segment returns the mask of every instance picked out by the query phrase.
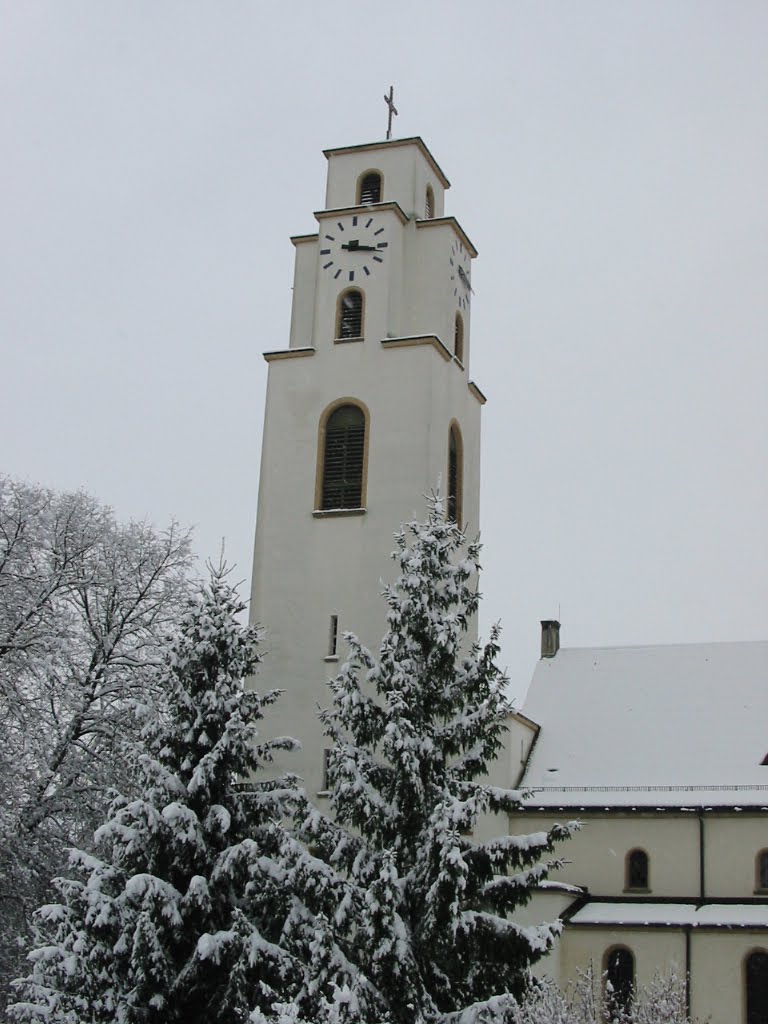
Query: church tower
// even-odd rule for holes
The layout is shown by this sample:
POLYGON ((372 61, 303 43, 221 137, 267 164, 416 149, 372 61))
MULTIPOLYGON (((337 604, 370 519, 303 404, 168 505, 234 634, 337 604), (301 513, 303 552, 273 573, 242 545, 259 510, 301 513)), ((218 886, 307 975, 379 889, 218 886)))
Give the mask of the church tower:
POLYGON ((316 710, 330 703, 326 683, 345 656, 344 631, 353 631, 375 652, 386 625, 380 582, 394 578, 393 535, 402 521, 427 514, 424 496, 438 487, 448 500, 448 512, 475 534, 479 528, 480 408, 486 399, 468 377, 471 354, 471 262, 477 251, 455 218, 443 214, 449 182, 420 137, 326 150, 328 165, 325 209, 315 213, 317 232, 293 237, 295 268, 289 347, 267 352, 268 375, 251 601, 251 618, 266 627, 265 660, 256 685, 285 691, 269 715, 269 733, 297 737, 304 748, 286 765, 303 777, 311 797, 323 790, 325 740, 316 710))

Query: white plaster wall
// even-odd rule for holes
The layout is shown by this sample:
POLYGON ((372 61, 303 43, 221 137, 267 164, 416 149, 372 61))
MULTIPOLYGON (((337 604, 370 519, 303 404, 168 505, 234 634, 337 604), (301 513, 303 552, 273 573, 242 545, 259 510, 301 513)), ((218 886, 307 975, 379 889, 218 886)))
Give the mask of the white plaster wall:
MULTIPOLYGON (((316 267, 294 286, 300 291, 315 290, 315 304, 313 324, 314 344, 319 347, 332 344, 336 333, 336 313, 338 295, 349 287, 359 288, 365 296, 364 333, 367 340, 379 340, 392 330, 392 322, 398 320, 399 297, 401 293, 400 270, 403 260, 403 225, 394 210, 375 211, 376 221, 386 230, 383 236, 388 243, 384 262, 376 267, 370 278, 350 282, 342 277, 335 279, 329 271, 323 271, 320 265, 321 258, 318 253, 316 267)), ((320 221, 320 235, 333 226, 334 220, 323 217, 320 221)))
MULTIPOLYGON (((380 595, 380 581, 394 579, 398 568, 391 560, 393 533, 404 519, 425 518, 425 494, 447 482, 449 425, 456 419, 464 442, 463 517, 472 536, 479 530, 480 405, 468 388, 466 372, 454 360, 447 360, 431 345, 392 348, 381 340, 405 335, 406 303, 420 306, 421 334, 435 334, 452 320, 453 301, 447 302, 448 250, 453 229, 438 227, 427 242, 394 209, 370 211, 384 226, 388 247, 384 261, 364 282, 353 282, 364 292, 364 340, 335 342, 337 298, 349 283, 322 270, 317 242, 298 242, 296 250, 291 347, 314 346, 314 355, 272 360, 269 365, 252 593, 252 616, 267 628, 266 659, 256 685, 286 691, 265 724, 271 735, 288 734, 302 740, 304 751, 283 764, 302 775, 314 795, 320 790, 324 742, 316 706, 329 704, 327 680, 339 667, 327 659, 330 616, 339 616, 339 634, 350 629, 376 650, 385 627, 385 607, 380 595), (319 425, 324 409, 343 397, 363 403, 369 411, 366 514, 314 517, 319 425)), ((358 174, 374 166, 383 171, 385 196, 409 207, 428 179, 432 181, 438 213, 443 191, 418 145, 383 147, 375 152, 365 150, 329 156, 328 206, 353 205, 358 174)), ((319 215, 319 231, 333 221, 319 215)), ((346 655, 340 638, 339 655, 346 655)))
MULTIPOLYGON (((436 223, 417 229, 415 224, 409 225, 408 261, 403 316, 403 335, 414 335, 431 332, 437 334, 449 350, 453 352, 455 314, 459 308, 455 297, 450 265, 451 245, 458 237, 451 223, 436 223)), ((471 310, 469 307, 460 311, 464 321, 464 366, 468 373, 471 347, 471 310)))
MULTIPOLYGON (((768 951, 768 939, 765 934, 744 929, 693 929, 690 938, 690 987, 691 1015, 695 1020, 712 1024, 746 1024, 746 1007, 744 977, 744 967, 747 956, 757 950, 768 951)), ((640 988, 651 984, 657 972, 665 976, 673 972, 682 980, 686 972, 686 935, 682 928, 593 928, 568 926, 559 942, 559 981, 564 987, 592 964, 596 974, 602 974, 605 954, 616 946, 626 946, 635 956, 636 982, 640 988)), ((547 972, 548 963, 544 960, 537 971, 556 977, 554 970, 547 972)))
MULTIPOLYGON (((505 738, 505 752, 503 761, 508 785, 516 785, 520 777, 536 735, 535 729, 513 715, 507 721, 508 731, 505 738)), ((500 781, 493 784, 502 784, 500 781)))
POLYGON ((338 614, 340 631, 350 628, 375 648, 386 625, 378 581, 395 577, 396 567, 389 556, 393 548, 392 534, 403 519, 425 517, 424 495, 446 477, 448 430, 452 417, 459 421, 465 439, 464 514, 474 532, 479 521, 479 407, 456 364, 444 361, 431 346, 386 350, 377 340, 328 346, 310 357, 275 361, 270 363, 251 613, 268 628, 268 657, 258 685, 285 688, 286 695, 270 717, 270 731, 295 735, 305 743, 305 756, 293 759, 295 767, 317 791, 324 743, 315 716, 315 703, 328 704, 326 680, 335 667, 325 662, 330 614, 338 614), (313 518, 318 428, 321 414, 329 403, 344 396, 362 401, 370 410, 366 515, 313 518))
MULTIPOLYGON (((316 240, 303 240, 295 244, 295 258, 293 292, 289 344, 291 348, 310 346, 312 344, 315 300, 315 268, 317 264, 319 244, 316 240)), ((269 349, 279 349, 283 347, 283 339, 275 339, 275 345, 269 344, 269 349)))
POLYGON ((396 201, 407 215, 422 219, 425 215, 426 188, 429 183, 433 189, 435 205, 435 217, 443 216, 445 189, 417 144, 404 145, 382 146, 376 150, 362 148, 331 155, 329 159, 326 193, 326 209, 336 209, 354 206, 357 201, 357 183, 360 176, 370 170, 379 171, 383 176, 382 202, 396 201))
POLYGON ((756 881, 755 862, 757 853, 768 846, 768 826, 765 813, 745 811, 714 816, 706 815, 704 833, 706 893, 708 897, 754 897, 756 881))
POLYGON ((691 1012, 695 1019, 716 1024, 747 1024, 744 973, 745 960, 750 953, 759 950, 768 952, 768 936, 746 930, 722 930, 702 931, 694 930, 691 942, 691 1012))
POLYGON ((593 895, 620 896, 624 894, 625 855, 633 848, 640 847, 649 854, 651 895, 661 897, 697 897, 699 893, 699 863, 698 824, 696 816, 606 815, 582 814, 572 811, 544 815, 525 813, 526 830, 546 829, 555 821, 563 822, 573 815, 583 822, 583 828, 558 848, 558 854, 567 858, 569 863, 553 876, 559 880, 586 887, 593 895))
MULTIPOLYGON (((560 941, 560 956, 561 984, 566 985, 568 981, 577 977, 579 971, 587 971, 591 965, 595 975, 601 977, 604 969, 604 959, 609 950, 617 946, 626 946, 634 954, 636 984, 640 987, 650 985, 658 971, 666 975, 673 971, 679 977, 684 977, 686 968, 685 934, 681 928, 592 928, 566 927, 560 941)), ((602 996, 602 983, 599 987, 602 996)))

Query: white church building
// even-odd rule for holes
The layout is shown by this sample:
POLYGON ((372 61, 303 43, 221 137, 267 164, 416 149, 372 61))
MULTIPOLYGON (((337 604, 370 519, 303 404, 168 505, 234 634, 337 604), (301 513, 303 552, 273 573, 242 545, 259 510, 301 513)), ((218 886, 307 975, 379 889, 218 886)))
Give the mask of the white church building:
MULTIPOLYGON (((444 212, 449 181, 420 137, 327 150, 326 200, 311 233, 297 235, 289 345, 265 353, 268 377, 250 614, 267 629, 266 658, 257 685, 285 691, 269 718, 275 733, 300 737, 303 749, 285 766, 303 776, 309 795, 323 803, 326 742, 316 712, 328 703, 327 680, 344 654, 341 634, 349 628, 375 649, 386 625, 378 581, 392 578, 392 533, 424 507, 423 497, 441 480, 452 513, 473 533, 479 530, 480 415, 485 396, 471 378, 471 263, 477 252, 459 222, 444 212)), ((686 979, 690 1013, 715 1024, 768 1024, 768 643, 560 650, 558 623, 543 623, 542 652, 525 705, 510 723, 509 746, 493 767, 494 783, 533 791, 521 815, 494 827, 529 832, 557 820, 581 819, 585 826, 562 850, 569 863, 554 876, 563 885, 542 891, 528 909, 539 921, 560 916, 566 925, 560 943, 541 968, 564 983, 587 965, 608 972, 619 998, 670 968, 686 979)))
POLYGON ((766 1024, 768 1014, 768 643, 724 643, 636 647, 559 649, 559 623, 542 623, 542 654, 523 708, 511 724, 508 760, 500 774, 533 792, 519 820, 509 823, 512 830, 531 831, 555 820, 580 820, 584 825, 562 851, 568 863, 551 878, 578 888, 578 892, 543 892, 529 908, 533 915, 563 918, 565 929, 555 952, 542 967, 564 981, 589 968, 606 973, 619 994, 650 983, 658 970, 687 978, 687 1000, 691 1016, 718 1024, 766 1024))

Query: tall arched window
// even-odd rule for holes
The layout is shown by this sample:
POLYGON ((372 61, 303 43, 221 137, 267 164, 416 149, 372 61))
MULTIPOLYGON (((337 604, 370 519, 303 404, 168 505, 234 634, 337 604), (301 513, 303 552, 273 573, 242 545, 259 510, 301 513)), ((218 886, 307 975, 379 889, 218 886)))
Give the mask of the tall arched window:
POLYGON ((362 408, 353 404, 341 404, 331 411, 321 426, 321 459, 322 471, 319 483, 319 509, 324 510, 361 508, 364 496, 366 415, 362 408))
POLYGON ((747 1024, 764 1024, 768 1019, 768 952, 762 951, 757 951, 750 954, 745 961, 745 988, 746 1018, 747 1024))
POLYGON ((363 294, 359 289, 348 289, 339 295, 337 310, 336 338, 343 339, 361 338, 363 334, 363 309, 364 305, 363 294))
POLYGON ((362 175, 358 182, 358 205, 364 205, 378 203, 381 201, 382 191, 382 177, 380 173, 375 171, 369 171, 362 175))
POLYGON ((462 506, 463 468, 463 445, 460 431, 457 424, 453 423, 449 428, 447 515, 447 520, 461 524, 463 512, 462 506))
POLYGON ((464 325, 463 318, 458 311, 455 315, 454 332, 454 356, 461 362, 463 362, 464 356, 464 325))
POLYGON ((761 890, 768 890, 768 849, 764 849, 759 852, 756 858, 756 889, 761 890))
POLYGON ((649 859, 647 853, 641 849, 633 849, 627 853, 625 860, 625 889, 649 890, 649 859))
POLYGON ((425 219, 433 219, 435 214, 434 213, 435 206, 434 201, 434 193, 431 185, 427 185, 425 197, 425 219))
POLYGON ((606 954, 605 961, 605 1007, 607 1018, 620 1017, 621 1013, 629 1010, 632 998, 634 986, 634 957, 630 950, 625 947, 615 947, 606 954))

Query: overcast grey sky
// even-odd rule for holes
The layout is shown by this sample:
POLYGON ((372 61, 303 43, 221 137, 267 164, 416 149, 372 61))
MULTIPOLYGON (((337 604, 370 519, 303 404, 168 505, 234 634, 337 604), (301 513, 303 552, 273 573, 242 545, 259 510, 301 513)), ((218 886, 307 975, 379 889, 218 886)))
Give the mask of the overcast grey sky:
POLYGON ((287 345, 293 254, 288 235, 314 231, 312 211, 324 205, 325 148, 374 141, 386 130, 385 89, 396 86, 396 136, 422 135, 453 184, 446 203, 481 252, 473 271, 472 376, 488 396, 483 425, 482 506, 484 625, 501 618, 513 691, 525 690, 538 652, 538 619, 561 615, 566 646, 763 638, 767 635, 768 491, 766 472, 768 349, 768 4, 763 0, 627 0, 345 3, 170 0, 0 0, 0 301, 2 470, 60 488, 84 487, 127 517, 194 524, 200 555, 217 554, 221 536, 244 578, 250 578, 266 368, 260 352, 287 345))

